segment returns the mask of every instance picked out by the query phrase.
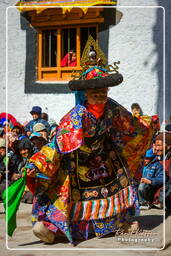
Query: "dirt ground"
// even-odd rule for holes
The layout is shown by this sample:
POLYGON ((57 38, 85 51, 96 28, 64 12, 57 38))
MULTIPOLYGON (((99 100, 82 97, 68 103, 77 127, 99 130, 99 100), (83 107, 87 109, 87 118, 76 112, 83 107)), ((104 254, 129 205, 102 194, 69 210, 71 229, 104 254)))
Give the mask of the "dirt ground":
POLYGON ((21 203, 17 216, 17 228, 14 233, 12 238, 5 236, 6 231, 5 222, 5 217, 2 203, 0 203, 0 255, 9 256, 33 256, 40 255, 44 256, 55 255, 61 256, 94 255, 98 254, 104 255, 104 253, 108 255, 112 255, 116 252, 118 256, 119 255, 127 256, 136 254, 144 255, 144 253, 150 255, 154 255, 155 252, 161 253, 160 249, 162 248, 164 243, 163 236, 164 227, 163 222, 163 210, 159 209, 151 209, 147 211, 141 211, 141 215, 135 218, 139 220, 141 227, 143 231, 137 234, 131 235, 132 234, 126 235, 119 234, 117 235, 111 234, 102 238, 92 238, 86 241, 82 241, 78 243, 75 247, 69 244, 67 239, 62 238, 55 243, 51 245, 42 243, 39 239, 34 236, 32 232, 31 219, 31 205, 21 203))

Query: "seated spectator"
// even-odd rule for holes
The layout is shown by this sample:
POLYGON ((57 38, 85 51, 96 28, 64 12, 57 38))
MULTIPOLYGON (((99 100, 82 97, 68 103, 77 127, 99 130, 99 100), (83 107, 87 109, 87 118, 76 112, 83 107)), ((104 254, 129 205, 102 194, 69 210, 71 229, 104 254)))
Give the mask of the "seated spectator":
POLYGON ((14 152, 15 150, 15 146, 18 140, 18 136, 14 133, 12 132, 8 132, 5 137, 6 138, 6 142, 8 149, 9 150, 10 150, 14 152))
POLYGON ((21 174, 22 174, 22 170, 21 170, 25 165, 30 157, 32 156, 34 152, 33 149, 33 145, 29 139, 28 138, 24 138, 24 139, 18 141, 16 147, 16 152, 20 159, 20 163, 18 167, 18 169, 20 173, 21 174))
POLYGON ((33 132, 30 136, 29 138, 30 140, 34 145, 37 150, 38 151, 42 150, 41 149, 47 142, 42 136, 39 132, 33 132))
POLYGON ((156 157, 153 152, 153 149, 149 149, 146 153, 144 160, 144 165, 142 173, 142 177, 140 181, 140 183, 138 187, 138 193, 140 208, 142 210, 150 209, 150 204, 152 203, 154 195, 158 188, 162 186, 163 184, 163 167, 160 162, 156 159, 156 157))
MULTIPOLYGON (((29 158, 35 153, 33 150, 33 145, 29 139, 28 138, 24 138, 24 139, 18 141, 18 143, 16 147, 18 156, 19 156, 20 161, 18 167, 18 172, 20 173, 20 177, 22 175, 22 171, 24 167, 28 162, 29 158)), ((27 187, 26 186, 25 192, 21 201, 25 203, 27 203, 31 204, 33 200, 33 196, 31 192, 29 191, 27 187)))
POLYGON ((18 164, 16 155, 14 153, 11 149, 8 148, 7 155, 6 154, 6 143, 5 139, 1 138, 0 139, 0 199, 1 201, 1 196, 3 192, 6 188, 6 184, 9 186, 13 182, 19 178, 20 178, 20 175, 17 170, 17 164, 18 164), (6 170, 7 168, 8 180, 6 180, 6 179, 6 170))
POLYGON ((37 132, 41 134, 41 135, 46 141, 47 143, 48 141, 48 133, 47 129, 44 124, 40 123, 36 123, 33 127, 33 132, 37 132))
POLYGON ((24 127, 18 122, 16 122, 11 130, 12 133, 15 134, 20 138, 22 136, 24 136, 24 127))
POLYGON ((38 123, 40 123, 44 124, 48 132, 50 131, 50 127, 49 123, 45 120, 41 118, 42 109, 38 106, 34 106, 31 111, 32 112, 30 112, 33 118, 34 119, 30 121, 25 127, 25 131, 28 137, 30 136, 33 131, 33 126, 38 123))
POLYGON ((165 200, 166 210, 169 213, 171 213, 171 133, 167 132, 163 133, 161 133, 156 136, 155 141, 154 148, 154 152, 157 156, 158 160, 163 164, 164 161, 165 163, 165 172, 166 176, 165 189, 165 197, 164 199, 163 187, 159 192, 159 200, 161 207, 163 204, 163 200, 165 200), (164 154, 165 151, 165 156, 164 154))

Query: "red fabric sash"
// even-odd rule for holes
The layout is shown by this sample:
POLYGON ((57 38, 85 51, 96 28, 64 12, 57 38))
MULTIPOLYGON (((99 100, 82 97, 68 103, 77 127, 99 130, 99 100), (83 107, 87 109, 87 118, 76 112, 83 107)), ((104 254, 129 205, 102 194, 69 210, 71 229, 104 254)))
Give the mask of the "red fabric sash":
POLYGON ((104 111, 105 104, 89 104, 88 102, 87 107, 88 111, 92 113, 97 119, 101 117, 103 115, 104 111))

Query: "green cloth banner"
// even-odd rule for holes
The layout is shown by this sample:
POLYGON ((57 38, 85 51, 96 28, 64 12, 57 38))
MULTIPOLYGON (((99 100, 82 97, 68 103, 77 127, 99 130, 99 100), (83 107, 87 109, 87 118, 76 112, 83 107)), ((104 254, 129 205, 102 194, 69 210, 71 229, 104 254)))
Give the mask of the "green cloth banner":
POLYGON ((17 226, 16 223, 16 213, 18 209, 25 187, 26 183, 26 170, 24 173, 24 176, 16 181, 11 185, 3 192, 2 197, 4 205, 6 216, 7 228, 8 228, 7 232, 9 236, 13 236, 12 235, 17 226), (6 208, 7 206, 7 210, 6 208))

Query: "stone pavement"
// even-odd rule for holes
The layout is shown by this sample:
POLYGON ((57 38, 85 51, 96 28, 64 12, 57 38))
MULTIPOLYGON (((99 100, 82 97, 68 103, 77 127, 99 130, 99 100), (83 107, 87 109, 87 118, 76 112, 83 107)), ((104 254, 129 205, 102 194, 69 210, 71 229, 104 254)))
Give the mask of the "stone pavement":
POLYGON ((86 241, 79 242, 76 247, 73 247, 69 244, 67 239, 62 239, 56 243, 50 245, 42 243, 39 239, 34 236, 32 232, 31 221, 31 205, 21 203, 17 216, 17 228, 14 233, 12 238, 8 237, 6 242, 5 233, 5 223, 2 203, 0 203, 0 255, 9 256, 19 256, 54 255, 58 254, 58 256, 64 255, 67 256, 76 256, 76 254, 82 255, 103 254, 112 255, 117 251, 117 255, 132 255, 138 252, 133 249, 137 248, 139 254, 144 255, 145 250, 148 250, 148 255, 154 255, 154 247, 156 251, 163 247, 163 210, 157 209, 153 209, 146 211, 142 211, 140 216, 135 218, 139 220, 139 221, 143 230, 147 231, 145 232, 133 235, 120 235, 114 236, 114 233, 99 239, 97 238, 92 238, 86 241), (116 251, 112 251, 114 249, 119 249, 116 251))

